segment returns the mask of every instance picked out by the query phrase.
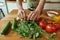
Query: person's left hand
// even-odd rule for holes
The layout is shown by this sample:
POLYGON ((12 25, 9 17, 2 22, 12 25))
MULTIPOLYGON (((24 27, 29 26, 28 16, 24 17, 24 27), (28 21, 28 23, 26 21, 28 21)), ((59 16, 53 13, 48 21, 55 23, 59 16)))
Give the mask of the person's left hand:
POLYGON ((30 14, 28 16, 28 20, 38 20, 38 19, 40 16, 40 12, 38 11, 34 11, 30 12, 30 14))

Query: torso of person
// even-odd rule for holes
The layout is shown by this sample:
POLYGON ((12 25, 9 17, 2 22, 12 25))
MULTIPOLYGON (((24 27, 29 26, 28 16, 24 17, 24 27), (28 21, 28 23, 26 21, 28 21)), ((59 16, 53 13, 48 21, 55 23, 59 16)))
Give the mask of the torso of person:
POLYGON ((29 9, 35 10, 38 5, 40 0, 27 0, 27 2, 30 8, 29 9))

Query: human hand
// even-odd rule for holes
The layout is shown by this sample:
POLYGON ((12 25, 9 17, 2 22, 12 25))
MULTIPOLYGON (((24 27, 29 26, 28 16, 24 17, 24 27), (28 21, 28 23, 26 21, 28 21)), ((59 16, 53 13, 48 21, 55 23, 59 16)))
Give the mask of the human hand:
POLYGON ((40 16, 40 12, 38 11, 34 11, 30 12, 30 14, 28 16, 28 20, 38 20, 40 16))
POLYGON ((25 11, 23 9, 19 9, 21 10, 18 10, 18 15, 17 20, 22 20, 20 19, 25 20, 26 18, 25 11))

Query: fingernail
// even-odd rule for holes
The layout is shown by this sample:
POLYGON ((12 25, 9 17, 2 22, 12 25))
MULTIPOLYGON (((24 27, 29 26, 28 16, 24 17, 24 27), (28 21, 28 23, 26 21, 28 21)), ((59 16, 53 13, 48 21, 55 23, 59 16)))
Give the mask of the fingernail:
POLYGON ((17 17, 17 21, 21 20, 19 19, 21 18, 17 17))

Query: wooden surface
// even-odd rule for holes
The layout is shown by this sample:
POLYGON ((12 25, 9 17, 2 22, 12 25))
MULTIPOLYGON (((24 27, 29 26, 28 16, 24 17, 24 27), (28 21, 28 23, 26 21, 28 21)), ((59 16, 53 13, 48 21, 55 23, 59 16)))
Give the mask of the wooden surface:
MULTIPOLYGON (((15 32, 14 33, 11 29, 7 35, 5 35, 5 36, 0 34, 0 40, 34 40, 32 39, 26 38, 21 36, 15 32)), ((17 15, 17 10, 13 10, 13 11, 8 14, 10 15, 8 15, 2 19, 0 21, 0 33, 1 31, 5 26, 8 21, 12 22, 15 17, 16 19, 17 15)), ((57 35, 55 39, 52 40, 60 40, 60 32, 57 32, 57 35)), ((46 37, 40 37, 42 38, 37 38, 37 40, 50 40, 45 38, 46 37)), ((46 10, 45 10, 41 13, 43 13, 42 15, 43 17, 46 13, 46 10)), ((28 14, 29 12, 27 9, 26 13, 28 14)), ((59 13, 60 13, 60 10, 56 11, 59 13)))

